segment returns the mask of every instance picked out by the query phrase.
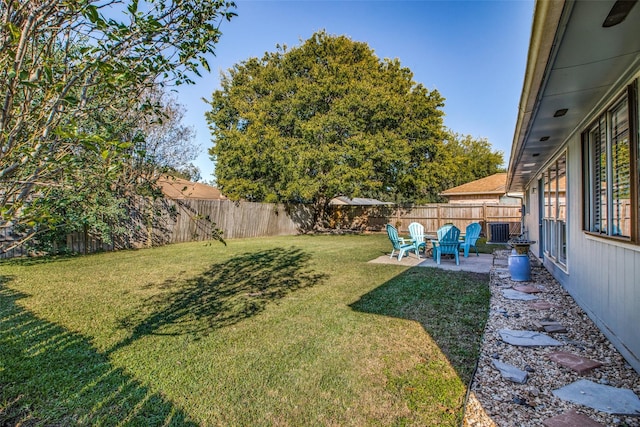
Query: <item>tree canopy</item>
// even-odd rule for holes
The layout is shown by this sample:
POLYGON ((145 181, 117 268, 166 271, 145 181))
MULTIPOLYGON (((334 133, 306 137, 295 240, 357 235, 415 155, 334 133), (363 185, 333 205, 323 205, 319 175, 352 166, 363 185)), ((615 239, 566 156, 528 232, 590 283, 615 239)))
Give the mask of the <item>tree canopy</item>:
MULTIPOLYGON (((217 0, 82 0, 74 1, 44 0, 0 0, 0 228, 27 228, 26 237, 73 222, 73 218, 82 217, 89 221, 92 215, 70 215, 64 206, 80 211, 78 204, 84 200, 85 213, 92 209, 94 217, 111 218, 120 205, 119 195, 137 190, 137 184, 122 190, 121 183, 137 183, 142 173, 149 172, 133 166, 142 161, 148 163, 155 154, 158 164, 188 171, 189 165, 164 163, 158 151, 151 153, 154 137, 152 129, 167 117, 171 104, 158 99, 162 86, 191 83, 193 75, 208 67, 205 55, 213 52, 221 34, 220 21, 234 17, 234 3, 217 0), (59 203, 65 195, 69 197, 65 206, 59 203), (107 201, 109 206, 99 213, 107 201)), ((188 130, 172 127, 183 132, 179 136, 188 138, 188 130)))
MULTIPOLYGON (((297 47, 278 46, 276 52, 267 53, 261 58, 250 58, 234 66, 222 76, 221 89, 214 92, 210 100, 211 110, 206 114, 213 136, 213 146, 209 151, 216 164, 215 172, 218 186, 229 198, 255 201, 309 203, 313 205, 318 221, 322 220, 329 201, 336 196, 377 197, 398 202, 437 202, 444 185, 457 180, 454 167, 460 168, 452 158, 452 147, 462 154, 476 145, 472 138, 459 138, 443 127, 444 99, 437 90, 430 90, 413 81, 413 73, 396 59, 379 59, 366 43, 356 42, 344 36, 332 36, 321 30, 297 47)), ((490 155, 489 163, 502 164, 501 155, 490 155)))
POLYGON ((443 190, 495 174, 496 173, 505 171, 502 166, 503 160, 503 153, 500 151, 494 151, 489 141, 484 138, 475 138, 469 135, 464 135, 458 134, 449 130, 445 141, 446 151, 448 156, 447 167, 448 175, 442 177, 441 184, 443 190))

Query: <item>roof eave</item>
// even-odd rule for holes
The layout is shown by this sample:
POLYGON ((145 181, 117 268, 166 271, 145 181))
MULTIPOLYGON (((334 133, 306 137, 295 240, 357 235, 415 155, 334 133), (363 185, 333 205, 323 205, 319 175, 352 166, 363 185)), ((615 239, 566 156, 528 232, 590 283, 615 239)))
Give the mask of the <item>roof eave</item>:
POLYGON ((507 193, 503 190, 499 191, 494 191, 472 192, 449 192, 451 193, 445 192, 439 194, 442 196, 452 196, 473 195, 489 195, 493 196, 498 195, 503 195, 507 193))
POLYGON ((514 170, 522 154, 530 123, 537 107, 539 94, 543 88, 543 84, 548 70, 548 65, 555 43, 559 25, 565 4, 565 0, 555 1, 537 1, 535 7, 527 62, 511 152, 506 183, 507 191, 522 191, 522 185, 514 186, 513 182, 514 170))

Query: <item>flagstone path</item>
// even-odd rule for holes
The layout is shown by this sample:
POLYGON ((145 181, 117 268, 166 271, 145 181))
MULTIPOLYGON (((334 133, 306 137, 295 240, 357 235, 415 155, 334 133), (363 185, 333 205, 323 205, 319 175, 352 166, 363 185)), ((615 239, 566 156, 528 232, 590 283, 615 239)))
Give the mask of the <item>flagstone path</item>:
POLYGON ((623 358, 571 297, 536 260, 532 259, 531 282, 516 282, 511 280, 507 267, 508 251, 499 251, 495 255, 491 276, 491 309, 483 340, 479 362, 469 392, 465 407, 464 426, 616 426, 640 427, 640 377, 623 358))

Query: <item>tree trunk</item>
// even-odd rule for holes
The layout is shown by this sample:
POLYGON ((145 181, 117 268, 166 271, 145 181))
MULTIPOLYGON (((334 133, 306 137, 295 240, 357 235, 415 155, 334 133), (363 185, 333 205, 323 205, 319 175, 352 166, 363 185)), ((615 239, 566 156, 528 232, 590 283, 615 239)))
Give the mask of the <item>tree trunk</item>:
POLYGON ((321 197, 316 199, 314 203, 314 227, 313 225, 315 231, 324 231, 327 227, 328 221, 329 203, 329 199, 325 197, 321 197))

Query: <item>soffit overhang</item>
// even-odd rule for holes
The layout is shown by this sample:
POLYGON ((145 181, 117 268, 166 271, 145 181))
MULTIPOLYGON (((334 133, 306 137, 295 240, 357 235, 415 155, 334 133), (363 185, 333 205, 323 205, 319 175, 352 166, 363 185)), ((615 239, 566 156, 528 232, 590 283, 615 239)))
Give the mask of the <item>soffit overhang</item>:
POLYGON ((507 176, 507 187, 509 191, 521 191, 533 180, 552 158, 564 145, 569 137, 586 125, 585 121, 600 107, 602 100, 614 96, 626 79, 630 78, 640 63, 640 7, 636 4, 622 23, 605 29, 602 25, 616 0, 598 1, 537 1, 535 9, 526 70, 507 176), (566 108, 566 114, 560 117, 554 117, 555 112, 566 108))

